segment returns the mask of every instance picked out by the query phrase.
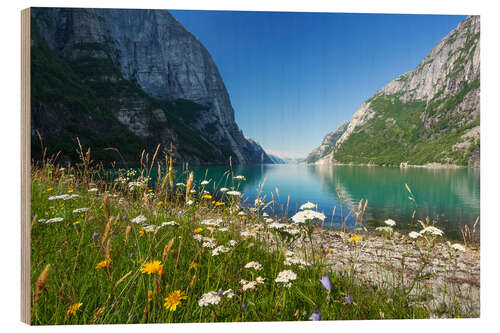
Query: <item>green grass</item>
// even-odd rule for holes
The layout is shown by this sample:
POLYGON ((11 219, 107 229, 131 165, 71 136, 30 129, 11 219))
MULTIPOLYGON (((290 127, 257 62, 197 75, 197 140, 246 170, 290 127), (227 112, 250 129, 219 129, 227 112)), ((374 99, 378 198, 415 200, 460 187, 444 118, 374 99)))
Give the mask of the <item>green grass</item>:
MULTIPOLYGON (((295 265, 285 266, 283 260, 288 243, 264 227, 262 237, 242 237, 240 232, 263 222, 261 214, 249 212, 245 218, 238 216, 238 199, 214 191, 212 200, 200 197, 202 188, 197 186, 198 194, 192 195, 193 205, 185 205, 184 186, 169 190, 169 173, 164 174, 154 187, 143 186, 131 192, 126 184, 106 180, 101 170, 88 168, 88 160, 78 169, 70 168, 63 170, 47 162, 41 169, 33 165, 31 191, 31 214, 35 216, 31 231, 31 268, 32 296, 36 290, 36 281, 46 266, 50 264, 49 275, 39 301, 35 304, 32 297, 32 325, 61 324, 253 321, 307 320, 315 309, 321 309, 322 320, 401 318, 426 318, 430 315, 427 309, 415 304, 416 299, 397 288, 383 288, 363 282, 352 269, 339 273, 332 270, 321 254, 312 259, 315 263, 301 268, 295 265), (202 247, 194 238, 196 228, 203 228, 201 235, 215 238, 218 245, 225 245, 232 239, 238 243, 227 252, 213 257, 211 249, 202 247), (221 297, 220 304, 201 308, 197 302, 205 292, 234 289, 234 298, 221 297), (146 216, 148 225, 158 225, 166 221, 176 221, 180 226, 164 226, 156 232, 141 233, 142 227, 130 221, 138 215, 146 216), (181 290, 187 297, 175 311, 168 311, 163 305, 165 296, 175 290, 181 290), (279 272, 291 268, 298 276, 289 288, 280 286, 274 281, 279 272), (163 275, 141 273, 140 268, 148 260, 160 260, 164 268, 163 275), (224 232, 217 228, 211 230, 200 222, 209 217, 219 217, 230 231, 224 232), (242 291, 241 278, 251 282, 259 276, 265 278, 264 283, 257 286, 257 290, 242 291), (68 200, 47 200, 50 195, 77 193, 79 197, 68 200), (319 279, 328 273, 333 286, 329 294, 320 284, 319 279), (264 267, 260 271, 244 268, 244 264, 256 260, 264 267), (95 265, 106 259, 106 248, 109 249, 110 266, 98 270, 95 265), (74 315, 66 315, 69 305, 83 303, 74 315), (62 216, 63 221, 47 224, 39 220, 62 216), (72 213, 76 208, 90 208, 86 213, 72 213), (165 245, 174 242, 164 258, 165 245), (353 304, 346 303, 345 296, 353 297, 353 304), (108 224, 110 228, 108 236, 102 241, 108 224), (88 188, 99 188, 99 193, 89 192, 88 188), (225 203, 216 207, 211 200, 225 203), (148 300, 148 291, 152 291, 152 299, 148 300), (128 227, 132 228, 126 241, 128 227)), ((216 185, 238 189, 239 184, 233 180, 229 169, 225 179, 216 185)), ((186 175, 177 175, 180 180, 186 175)))

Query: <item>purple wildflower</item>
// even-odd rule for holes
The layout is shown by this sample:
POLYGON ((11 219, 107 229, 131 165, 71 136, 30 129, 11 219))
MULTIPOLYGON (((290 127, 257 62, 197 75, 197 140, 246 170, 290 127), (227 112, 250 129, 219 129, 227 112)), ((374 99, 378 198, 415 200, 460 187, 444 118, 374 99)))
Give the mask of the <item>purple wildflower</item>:
POLYGON ((350 296, 346 296, 344 299, 347 304, 352 304, 353 302, 353 298, 350 296))
POLYGON ((319 280, 324 288, 329 291, 331 290, 332 286, 332 284, 328 276, 329 275, 324 275, 326 276, 322 276, 320 280, 319 280))
POLYGON ((247 309, 247 305, 245 302, 242 306, 242 309, 245 310, 247 309))
POLYGON ((127 218, 127 216, 125 215, 121 218, 124 220, 128 219, 127 218))
POLYGON ((219 296, 223 294, 223 292, 220 288, 217 293, 219 296))
POLYGON ((315 309, 312 313, 310 317, 309 316, 309 320, 316 321, 320 321, 321 319, 321 311, 319 309, 315 309))
POLYGON ((92 235, 92 236, 95 240, 99 235, 99 233, 98 232, 94 232, 92 235))
POLYGON ((131 258, 135 256, 134 252, 130 253, 130 256, 131 258))
POLYGON ((137 315, 138 314, 134 314, 132 318, 132 319, 136 319, 137 315))

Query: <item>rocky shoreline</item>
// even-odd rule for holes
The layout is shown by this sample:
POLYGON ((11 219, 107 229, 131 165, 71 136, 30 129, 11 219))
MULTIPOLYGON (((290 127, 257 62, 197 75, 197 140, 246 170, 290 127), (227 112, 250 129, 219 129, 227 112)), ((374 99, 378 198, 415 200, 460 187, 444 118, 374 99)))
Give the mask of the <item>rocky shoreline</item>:
MULTIPOLYGON (((478 317, 480 313, 480 252, 479 245, 474 244, 462 251, 455 250, 450 247, 449 242, 439 241, 430 252, 427 264, 423 265, 422 254, 415 245, 415 241, 407 236, 395 232, 390 240, 376 234, 366 233, 359 235, 360 241, 356 243, 348 241, 353 234, 319 228, 313 233, 316 255, 321 254, 328 265, 341 274, 348 272, 360 278, 360 282, 380 287, 399 288, 404 288, 409 291, 409 295, 414 297, 414 303, 427 307, 437 318, 443 307, 451 308, 458 307, 472 317, 478 317), (410 289, 415 281, 414 287, 410 289)), ((291 249, 302 254, 309 249, 309 244, 305 241, 296 241, 291 249)))

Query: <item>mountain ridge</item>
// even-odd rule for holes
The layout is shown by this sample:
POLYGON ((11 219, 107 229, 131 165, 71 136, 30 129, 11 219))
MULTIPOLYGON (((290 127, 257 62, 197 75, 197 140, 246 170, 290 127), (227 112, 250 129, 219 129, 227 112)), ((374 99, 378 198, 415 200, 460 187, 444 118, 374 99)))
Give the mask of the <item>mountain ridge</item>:
POLYGON ((457 165, 478 167, 480 163, 480 117, 480 89, 479 52, 480 20, 479 16, 469 16, 438 43, 415 69, 398 77, 379 90, 356 110, 346 130, 337 141, 331 153, 314 162, 320 164, 367 164, 400 166, 408 164, 413 165, 457 165))
MULTIPOLYGON (((142 148, 153 149, 159 143, 165 148, 173 146, 176 161, 194 164, 227 164, 231 156, 235 164, 272 162, 262 148, 247 140, 236 123, 229 95, 217 67, 205 47, 169 13, 162 10, 94 9, 68 8, 32 8, 32 59, 34 76, 32 84, 32 127, 39 131, 53 151, 61 150, 63 159, 74 160, 75 137, 79 136, 83 143, 92 147, 100 159, 110 161, 117 158, 103 148, 114 146, 120 149, 123 159, 129 161, 137 160, 142 148), (44 123, 44 117, 54 121, 50 126, 44 123), (57 99, 58 92, 63 96, 57 99), (108 135, 101 132, 115 133, 108 135)), ((32 133, 32 143, 35 155, 39 154, 36 134, 32 133)))

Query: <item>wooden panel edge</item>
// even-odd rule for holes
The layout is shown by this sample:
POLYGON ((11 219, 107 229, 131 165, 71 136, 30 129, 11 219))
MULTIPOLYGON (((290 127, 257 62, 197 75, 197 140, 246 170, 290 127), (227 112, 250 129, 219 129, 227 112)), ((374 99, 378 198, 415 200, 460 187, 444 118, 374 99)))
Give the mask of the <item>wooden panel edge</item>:
POLYGON ((30 7, 21 11, 21 114, 21 215, 21 317, 21 321, 27 324, 31 322, 31 312, 30 252, 31 214, 30 195, 31 173, 31 152, 30 145, 31 141, 30 110, 30 79, 31 65, 30 58, 31 36, 30 32, 31 14, 30 7))

